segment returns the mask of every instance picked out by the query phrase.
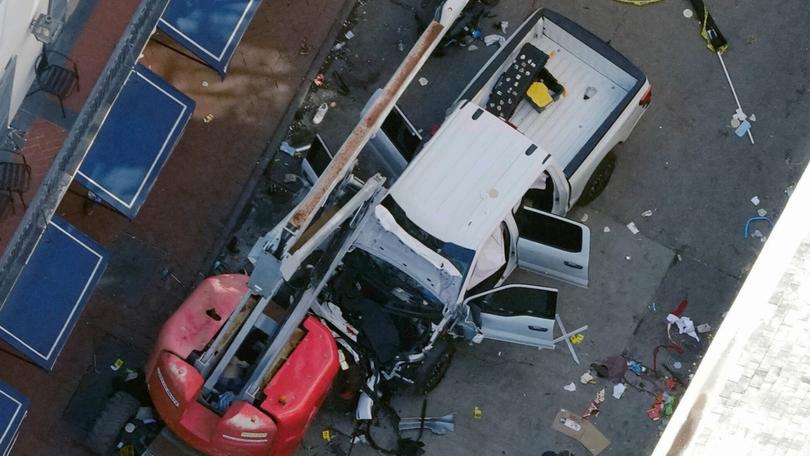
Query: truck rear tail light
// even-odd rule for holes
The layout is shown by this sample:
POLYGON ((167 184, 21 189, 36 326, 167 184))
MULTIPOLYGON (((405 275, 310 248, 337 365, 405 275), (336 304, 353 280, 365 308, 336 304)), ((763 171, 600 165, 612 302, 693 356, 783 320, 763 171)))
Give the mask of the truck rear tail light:
POLYGON ((650 86, 640 100, 639 103, 640 106, 645 108, 651 103, 652 97, 652 87, 650 86))

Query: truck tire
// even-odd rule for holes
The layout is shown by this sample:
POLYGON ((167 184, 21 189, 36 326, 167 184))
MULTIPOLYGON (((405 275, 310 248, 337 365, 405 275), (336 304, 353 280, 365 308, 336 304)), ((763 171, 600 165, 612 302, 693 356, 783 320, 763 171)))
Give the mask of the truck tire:
POLYGON ((120 432, 128 421, 131 418, 136 414, 140 406, 140 402, 133 396, 128 393, 122 391, 118 391, 112 396, 108 400, 105 407, 97 418, 85 442, 85 446, 96 454, 105 455, 111 450, 120 432))
POLYGON ((414 381, 416 390, 420 394, 425 394, 431 391, 438 385, 445 375, 450 366, 455 350, 452 340, 448 337, 440 337, 436 342, 432 350, 427 353, 425 358, 416 369, 414 373, 414 381))
POLYGON ((616 154, 611 150, 603 159, 587 182, 583 192, 577 202, 580 205, 585 205, 595 200, 603 191, 606 187, 615 168, 616 162, 616 154))

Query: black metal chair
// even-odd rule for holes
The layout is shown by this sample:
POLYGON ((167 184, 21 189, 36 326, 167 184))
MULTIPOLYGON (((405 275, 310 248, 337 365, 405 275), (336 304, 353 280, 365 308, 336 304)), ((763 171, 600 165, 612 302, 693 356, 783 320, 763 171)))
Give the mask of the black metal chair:
POLYGON ((47 50, 43 48, 43 51, 38 58, 35 65, 35 72, 37 88, 28 94, 28 96, 40 91, 44 91, 57 97, 59 101, 63 117, 66 117, 63 101, 73 93, 80 91, 79 74, 76 63, 66 55, 60 52, 47 50), (70 64, 71 68, 54 63, 50 60, 54 56, 61 58, 65 65, 70 64))
MULTIPOLYGON (((25 210, 27 207, 23 194, 29 190, 31 177, 31 168, 28 164, 24 156, 14 151, 4 150, 5 152, 9 152, 14 156, 19 157, 22 161, 4 161, 0 162, 0 192, 7 193, 7 199, 11 204, 12 213, 16 213, 14 205, 13 193, 17 193, 25 210)), ((0 194, 0 199, 5 198, 6 195, 0 194)), ((0 206, 4 205, 0 201, 0 206)))

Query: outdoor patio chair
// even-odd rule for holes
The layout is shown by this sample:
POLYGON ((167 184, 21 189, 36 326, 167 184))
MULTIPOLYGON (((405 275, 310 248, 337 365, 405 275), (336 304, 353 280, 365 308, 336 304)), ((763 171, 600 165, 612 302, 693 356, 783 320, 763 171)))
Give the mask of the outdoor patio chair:
POLYGON ((63 117, 66 117, 63 101, 73 93, 80 91, 79 76, 78 69, 76 63, 63 53, 56 51, 51 51, 43 49, 35 65, 35 76, 37 88, 28 94, 29 96, 37 92, 42 91, 56 96, 59 101, 63 117), (52 62, 53 56, 63 60, 63 65, 58 64, 52 62), (64 66, 69 63, 70 67, 64 66))
MULTIPOLYGON (((0 192, 7 192, 11 205, 12 212, 16 213, 14 206, 13 193, 17 193, 22 203, 24 209, 28 209, 23 194, 30 188, 31 169, 23 155, 12 151, 5 152, 11 152, 13 156, 19 157, 21 161, 4 161, 0 162, 0 192)), ((0 194, 0 199, 4 199, 5 195, 0 194)))

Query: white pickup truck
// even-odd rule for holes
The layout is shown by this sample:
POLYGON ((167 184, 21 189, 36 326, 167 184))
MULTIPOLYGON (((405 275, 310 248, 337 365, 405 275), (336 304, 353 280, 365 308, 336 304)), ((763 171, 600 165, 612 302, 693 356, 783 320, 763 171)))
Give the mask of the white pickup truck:
POLYGON ((385 164, 391 188, 365 189, 367 197, 362 208, 344 206, 342 218, 350 217, 346 210, 353 210, 350 243, 312 309, 327 322, 368 359, 383 378, 397 378, 431 387, 439 379, 449 359, 449 342, 441 335, 449 333, 479 341, 487 338, 552 349, 557 295, 556 289, 520 284, 501 285, 517 266, 580 286, 587 287, 590 238, 588 227, 562 217, 577 200, 593 199, 604 187, 614 166, 610 149, 627 138, 650 102, 651 88, 644 74, 617 51, 563 16, 545 9, 532 13, 466 88, 435 135, 417 149, 418 135, 399 109, 395 110, 372 141, 372 152, 385 164), (536 90, 530 101, 528 90, 536 90))

